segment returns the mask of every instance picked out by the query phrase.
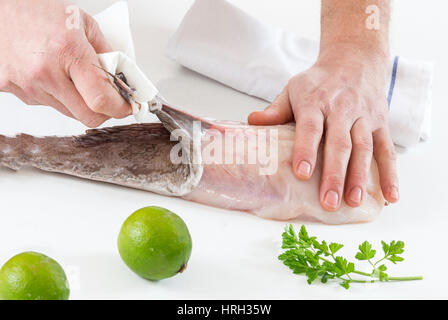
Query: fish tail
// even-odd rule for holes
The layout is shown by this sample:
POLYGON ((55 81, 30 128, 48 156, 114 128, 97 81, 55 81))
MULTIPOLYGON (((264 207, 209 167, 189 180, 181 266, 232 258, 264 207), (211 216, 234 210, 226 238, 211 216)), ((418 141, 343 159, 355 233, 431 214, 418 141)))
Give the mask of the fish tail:
POLYGON ((31 163, 33 158, 33 154, 39 151, 38 142, 39 138, 34 137, 26 134, 21 134, 14 137, 10 137, 2 135, 0 135, 0 166, 7 167, 14 170, 19 170, 22 166, 27 165, 31 163))

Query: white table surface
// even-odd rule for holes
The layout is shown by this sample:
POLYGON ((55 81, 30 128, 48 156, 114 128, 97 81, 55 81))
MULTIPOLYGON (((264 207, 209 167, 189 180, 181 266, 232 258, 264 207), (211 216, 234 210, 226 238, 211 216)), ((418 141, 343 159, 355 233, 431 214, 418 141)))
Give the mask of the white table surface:
MULTIPOLYGON (((6 169, 0 169, 0 265, 19 252, 33 250, 47 254, 61 263, 69 274, 72 299, 304 299, 326 298, 331 299, 447 298, 445 269, 448 262, 446 251, 448 212, 447 196, 448 164, 446 121, 448 117, 446 81, 441 77, 448 72, 446 40, 443 35, 448 28, 447 2, 438 0, 395 0, 392 21, 392 45, 395 51, 407 57, 434 61, 436 65, 433 106, 433 136, 431 141, 400 155, 401 202, 387 207, 376 221, 368 224, 337 226, 307 224, 309 231, 323 239, 345 242, 344 254, 353 258, 357 245, 365 240, 374 241, 399 239, 406 242, 405 262, 400 266, 392 267, 391 273, 402 275, 424 274, 425 280, 417 282, 358 285, 347 291, 335 284, 307 286, 304 276, 294 275, 277 260, 284 223, 265 220, 243 213, 217 209, 136 190, 28 169, 16 173, 6 169), (149 205, 157 205, 169 208, 180 215, 188 224, 193 240, 193 250, 187 271, 181 275, 155 283, 143 280, 127 269, 118 254, 116 243, 121 224, 134 210, 149 205)), ((243 120, 251 110, 264 107, 266 103, 235 91, 179 66, 163 55, 164 46, 193 0, 131 0, 130 5, 131 21, 139 64, 169 101, 187 108, 198 114, 223 119, 243 120)), ((11 94, 0 94, 0 132, 4 134, 23 132, 40 135, 78 134, 85 129, 82 125, 46 107, 26 106, 11 94)), ((244 0, 238 5, 261 19, 317 39, 319 32, 319 1, 265 0, 244 0)), ((96 13, 114 1, 85 1, 77 1, 89 13, 96 13)), ((109 121, 107 125, 133 122, 128 119, 120 121, 109 121)))

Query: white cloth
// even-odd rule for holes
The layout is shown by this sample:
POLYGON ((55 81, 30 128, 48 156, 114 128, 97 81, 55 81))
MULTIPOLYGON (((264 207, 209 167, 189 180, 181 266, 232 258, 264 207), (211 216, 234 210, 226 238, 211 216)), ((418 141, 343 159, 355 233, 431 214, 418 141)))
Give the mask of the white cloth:
MULTIPOLYGON (((158 96, 158 90, 154 85, 139 68, 135 61, 135 52, 129 22, 129 18, 127 2, 123 1, 119 1, 94 17, 106 39, 114 51, 98 55, 103 68, 112 74, 116 74, 121 72, 125 75, 130 87, 135 89, 134 98, 139 104, 137 104, 131 101, 133 112, 137 122, 154 121, 155 117, 149 112, 149 104, 158 96)), ((112 84, 114 78, 110 77, 112 84)))
POLYGON ((128 6, 126 1, 118 1, 108 8, 96 15, 94 17, 107 41, 114 51, 122 52, 133 60, 135 60, 135 53, 133 40, 130 28, 128 6))
MULTIPOLYGON (((256 19, 224 0, 196 0, 184 18, 178 29, 169 41, 166 51, 167 55, 186 67, 245 93, 271 101, 278 95, 291 77, 313 65, 319 53, 319 43, 313 40, 302 38, 292 33, 266 24, 256 19)), ((428 139, 430 134, 431 87, 433 69, 431 64, 393 56, 391 62, 387 92, 390 97, 390 126, 392 139, 397 144, 404 147, 415 146, 419 141, 428 139)))

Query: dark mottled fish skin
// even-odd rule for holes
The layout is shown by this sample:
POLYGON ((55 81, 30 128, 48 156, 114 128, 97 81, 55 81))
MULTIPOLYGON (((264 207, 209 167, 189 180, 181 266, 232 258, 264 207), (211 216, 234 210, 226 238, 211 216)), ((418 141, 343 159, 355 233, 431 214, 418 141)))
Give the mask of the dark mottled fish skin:
POLYGON ((136 124, 109 128, 88 130, 85 135, 70 137, 36 137, 25 134, 21 134, 14 137, 8 137, 0 135, 0 165, 16 170, 24 166, 31 166, 46 171, 63 173, 88 179, 112 183, 168 195, 176 195, 190 174, 190 166, 183 164, 173 164, 170 160, 170 151, 178 141, 170 141, 170 134, 161 123, 153 123, 149 124, 136 124))

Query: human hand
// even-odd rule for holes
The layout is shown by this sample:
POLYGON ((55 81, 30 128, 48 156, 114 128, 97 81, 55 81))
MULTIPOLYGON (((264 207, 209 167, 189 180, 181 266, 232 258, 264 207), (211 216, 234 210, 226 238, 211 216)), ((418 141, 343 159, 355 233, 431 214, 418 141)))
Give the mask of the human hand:
POLYGON ((396 169, 396 158, 394 146, 389 135, 388 122, 388 107, 385 94, 386 70, 388 59, 380 56, 366 56, 361 53, 350 54, 350 49, 343 47, 321 52, 318 60, 314 66, 292 78, 282 92, 271 105, 264 110, 251 113, 248 120, 251 125, 271 125, 282 124, 292 121, 296 121, 296 137, 292 162, 293 173, 301 180, 309 180, 315 167, 319 145, 323 140, 323 166, 319 195, 322 207, 330 212, 339 209, 343 197, 349 206, 356 207, 360 205, 365 194, 372 154, 377 161, 383 195, 390 202, 396 202, 399 198, 398 179, 396 169))
POLYGON ((110 83, 105 73, 95 66, 101 66, 96 54, 111 51, 95 20, 80 10, 79 28, 69 28, 66 23, 68 16, 66 10, 68 3, 60 0, 0 0, 0 91, 10 92, 29 105, 46 105, 51 106, 68 116, 75 118, 90 127, 97 127, 110 117, 123 118, 131 113, 131 108, 110 83))

